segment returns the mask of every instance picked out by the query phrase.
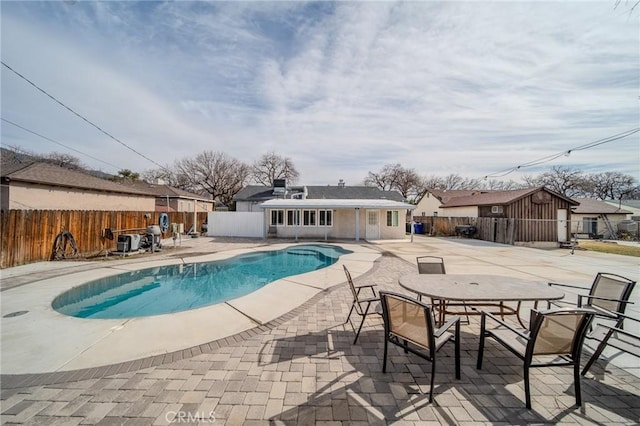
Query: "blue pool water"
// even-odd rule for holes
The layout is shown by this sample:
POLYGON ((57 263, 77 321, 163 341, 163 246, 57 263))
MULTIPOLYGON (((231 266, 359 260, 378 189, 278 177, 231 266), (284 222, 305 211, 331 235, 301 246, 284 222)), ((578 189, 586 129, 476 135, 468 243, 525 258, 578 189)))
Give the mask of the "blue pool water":
POLYGON ((259 252, 241 255, 222 261, 165 266, 135 271, 93 281, 71 289, 54 299, 52 306, 56 311, 73 317, 108 319, 137 317, 179 312, 219 303, 248 294, 278 279, 324 268, 336 262, 340 256, 352 252, 335 246, 317 244, 293 246, 283 250, 259 252))

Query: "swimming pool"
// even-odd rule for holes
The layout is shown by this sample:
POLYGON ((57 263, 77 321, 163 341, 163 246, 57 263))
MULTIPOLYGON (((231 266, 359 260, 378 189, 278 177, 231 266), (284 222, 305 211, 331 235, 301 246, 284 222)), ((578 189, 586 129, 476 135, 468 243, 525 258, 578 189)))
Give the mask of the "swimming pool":
POLYGON ((227 301, 250 293, 278 279, 324 268, 336 262, 340 256, 353 252, 336 246, 317 244, 290 246, 284 250, 255 252, 220 261, 174 265, 145 269, 95 280, 69 290, 56 297, 52 303, 52 308, 63 314, 79 318, 114 319, 148 316, 185 311, 227 301))

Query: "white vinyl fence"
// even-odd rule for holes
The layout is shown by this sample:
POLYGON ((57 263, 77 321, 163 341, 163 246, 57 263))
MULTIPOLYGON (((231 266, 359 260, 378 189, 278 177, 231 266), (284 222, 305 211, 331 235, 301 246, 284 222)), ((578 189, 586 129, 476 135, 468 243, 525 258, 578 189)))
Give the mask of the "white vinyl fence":
POLYGON ((264 212, 208 212, 208 225, 207 236, 240 237, 263 237, 265 232, 264 221, 264 212))

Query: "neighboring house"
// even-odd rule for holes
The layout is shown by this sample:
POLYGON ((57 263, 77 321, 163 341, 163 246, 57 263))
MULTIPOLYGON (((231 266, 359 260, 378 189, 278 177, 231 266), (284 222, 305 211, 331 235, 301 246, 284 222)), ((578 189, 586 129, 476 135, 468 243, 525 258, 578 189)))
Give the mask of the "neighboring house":
MULTIPOLYGON (((570 239, 570 232, 568 224, 571 220, 571 207, 579 205, 577 201, 543 187, 516 190, 498 191, 476 191, 471 194, 449 198, 440 207, 445 217, 470 217, 494 219, 513 219, 514 226, 507 231, 512 234, 514 238, 508 238, 516 244, 533 243, 550 243, 565 242, 570 239)), ((489 239, 493 241, 491 233, 489 239)))
POLYGON ((416 207, 403 201, 402 195, 396 191, 383 191, 373 187, 357 186, 350 187, 343 184, 336 186, 301 186, 289 187, 276 184, 272 187, 249 186, 236 195, 236 210, 242 212, 263 211, 265 216, 265 231, 268 236, 287 238, 308 238, 331 239, 342 238, 358 240, 362 238, 371 240, 404 238, 406 230, 405 224, 406 210, 416 207))
POLYGON ((128 185, 145 192, 155 195, 155 211, 162 212, 207 212, 214 211, 214 201, 204 196, 186 191, 164 184, 160 184, 148 183, 144 181, 135 181, 128 183, 128 185))
POLYGON ((19 210, 91 210, 114 211, 155 211, 155 196, 147 192, 118 183, 102 179, 77 170, 73 170, 42 162, 31 162, 20 164, 2 164, 1 177, 1 206, 2 210, 14 209, 19 210))
MULTIPOLYGON (((429 190, 418 202, 414 211, 414 215, 423 217, 428 216, 443 216, 444 212, 441 208, 441 206, 451 199, 457 197, 469 196, 475 194, 491 192, 492 191, 468 190, 429 190)), ((467 214, 462 214, 462 217, 471 216, 467 214)), ((452 214, 449 210, 446 214, 452 214)))
POLYGON ((586 198, 575 198, 580 204, 572 209, 571 232, 579 237, 588 238, 617 238, 618 224, 623 221, 627 220, 627 216, 631 215, 633 212, 611 205, 607 202, 586 198))
POLYGON ((604 202, 617 208, 626 210, 630 212, 626 219, 634 220, 636 221, 640 221, 640 200, 605 200, 604 202))

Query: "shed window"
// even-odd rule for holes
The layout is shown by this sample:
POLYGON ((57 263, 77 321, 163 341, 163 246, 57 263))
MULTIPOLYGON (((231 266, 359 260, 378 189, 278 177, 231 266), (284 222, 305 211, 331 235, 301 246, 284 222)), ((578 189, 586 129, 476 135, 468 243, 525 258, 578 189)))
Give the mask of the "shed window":
POLYGON ((284 210, 271 210, 271 220, 270 225, 273 226, 280 225, 284 225, 284 210))
POLYGON ((387 211, 387 226, 390 227, 395 227, 399 226, 399 212, 396 210, 392 211, 387 211))
POLYGON ((319 226, 326 226, 331 227, 333 224, 332 216, 333 212, 332 210, 320 210, 318 211, 319 215, 319 226))

